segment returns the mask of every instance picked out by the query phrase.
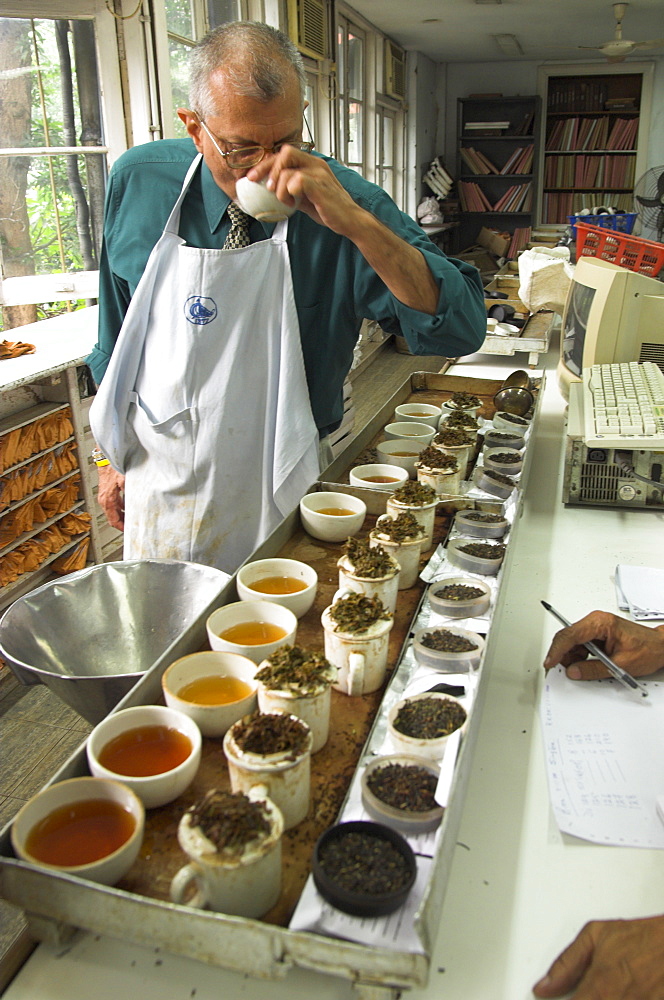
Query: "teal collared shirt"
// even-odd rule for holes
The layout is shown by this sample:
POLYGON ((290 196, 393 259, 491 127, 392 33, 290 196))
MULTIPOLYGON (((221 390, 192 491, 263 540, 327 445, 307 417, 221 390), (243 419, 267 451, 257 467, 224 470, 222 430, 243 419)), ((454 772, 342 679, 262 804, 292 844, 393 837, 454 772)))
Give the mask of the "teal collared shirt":
MULTIPOLYGON (((289 219, 287 240, 305 366, 313 414, 322 436, 338 426, 343 413, 342 386, 349 369, 363 317, 377 321, 386 332, 402 334, 414 354, 456 357, 475 352, 485 338, 486 318, 481 279, 474 266, 445 256, 410 217, 403 214, 384 191, 330 158, 323 157, 354 200, 377 217, 395 233, 422 252, 440 290, 437 312, 433 317, 400 303, 366 262, 352 242, 297 212, 289 219)), ((152 248, 159 239, 197 149, 190 139, 157 141, 132 148, 118 159, 110 174, 107 193, 100 275, 98 343, 88 360, 95 382, 101 382, 132 296, 135 291, 152 248)), ((204 162, 194 178, 183 203, 179 233, 189 246, 221 250, 230 226, 227 195, 218 187, 204 162)), ((275 226, 252 220, 250 231, 252 242, 271 237, 275 226)))

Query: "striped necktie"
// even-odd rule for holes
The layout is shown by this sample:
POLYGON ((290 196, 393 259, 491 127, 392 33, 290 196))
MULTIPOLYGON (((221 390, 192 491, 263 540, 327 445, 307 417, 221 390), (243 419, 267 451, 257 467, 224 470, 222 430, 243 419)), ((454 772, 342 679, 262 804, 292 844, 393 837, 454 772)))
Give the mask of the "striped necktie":
POLYGON ((249 232, 249 217, 236 203, 231 201, 228 207, 228 212, 232 225, 226 237, 223 249, 234 249, 248 246, 251 242, 249 232))

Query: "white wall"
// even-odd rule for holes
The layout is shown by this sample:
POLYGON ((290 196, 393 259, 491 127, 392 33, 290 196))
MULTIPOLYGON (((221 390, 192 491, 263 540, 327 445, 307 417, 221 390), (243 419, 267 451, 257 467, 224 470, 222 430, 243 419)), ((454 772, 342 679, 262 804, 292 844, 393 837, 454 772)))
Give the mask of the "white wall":
POLYGON ((407 98, 408 106, 406 148, 406 162, 407 166, 405 211, 414 217, 424 189, 422 179, 430 163, 441 151, 437 146, 438 125, 441 109, 439 102, 444 99, 444 90, 441 97, 437 76, 437 64, 421 53, 412 51, 408 56, 408 89, 407 98))

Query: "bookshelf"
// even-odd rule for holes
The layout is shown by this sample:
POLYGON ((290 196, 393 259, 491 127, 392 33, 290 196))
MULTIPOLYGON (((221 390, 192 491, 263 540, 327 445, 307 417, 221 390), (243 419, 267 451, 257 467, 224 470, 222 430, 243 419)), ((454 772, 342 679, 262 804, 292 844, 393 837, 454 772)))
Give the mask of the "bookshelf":
POLYGON ((461 248, 474 243, 480 230, 484 226, 513 234, 514 242, 525 241, 535 216, 535 178, 538 172, 541 99, 537 96, 495 97, 464 97, 458 100, 457 133, 457 189, 460 205, 460 219, 458 241, 461 248))
POLYGON ((618 74, 571 75, 549 76, 546 97, 545 133, 542 171, 541 224, 566 224, 568 216, 599 205, 610 205, 627 212, 633 211, 633 189, 637 176, 637 162, 642 101, 643 74, 625 72, 618 74))

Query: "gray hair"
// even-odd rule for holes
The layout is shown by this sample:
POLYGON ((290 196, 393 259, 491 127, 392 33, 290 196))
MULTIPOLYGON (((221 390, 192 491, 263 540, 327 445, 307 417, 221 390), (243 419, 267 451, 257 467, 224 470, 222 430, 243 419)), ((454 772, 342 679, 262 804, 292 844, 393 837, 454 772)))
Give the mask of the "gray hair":
POLYGON ((210 75, 221 68, 236 94, 267 102, 284 95, 295 74, 303 104, 306 85, 304 65, 298 49, 284 33, 262 22, 235 21, 221 25, 205 36, 192 50, 190 56, 190 79, 189 94, 191 107, 205 118, 218 112, 210 86, 210 75))

